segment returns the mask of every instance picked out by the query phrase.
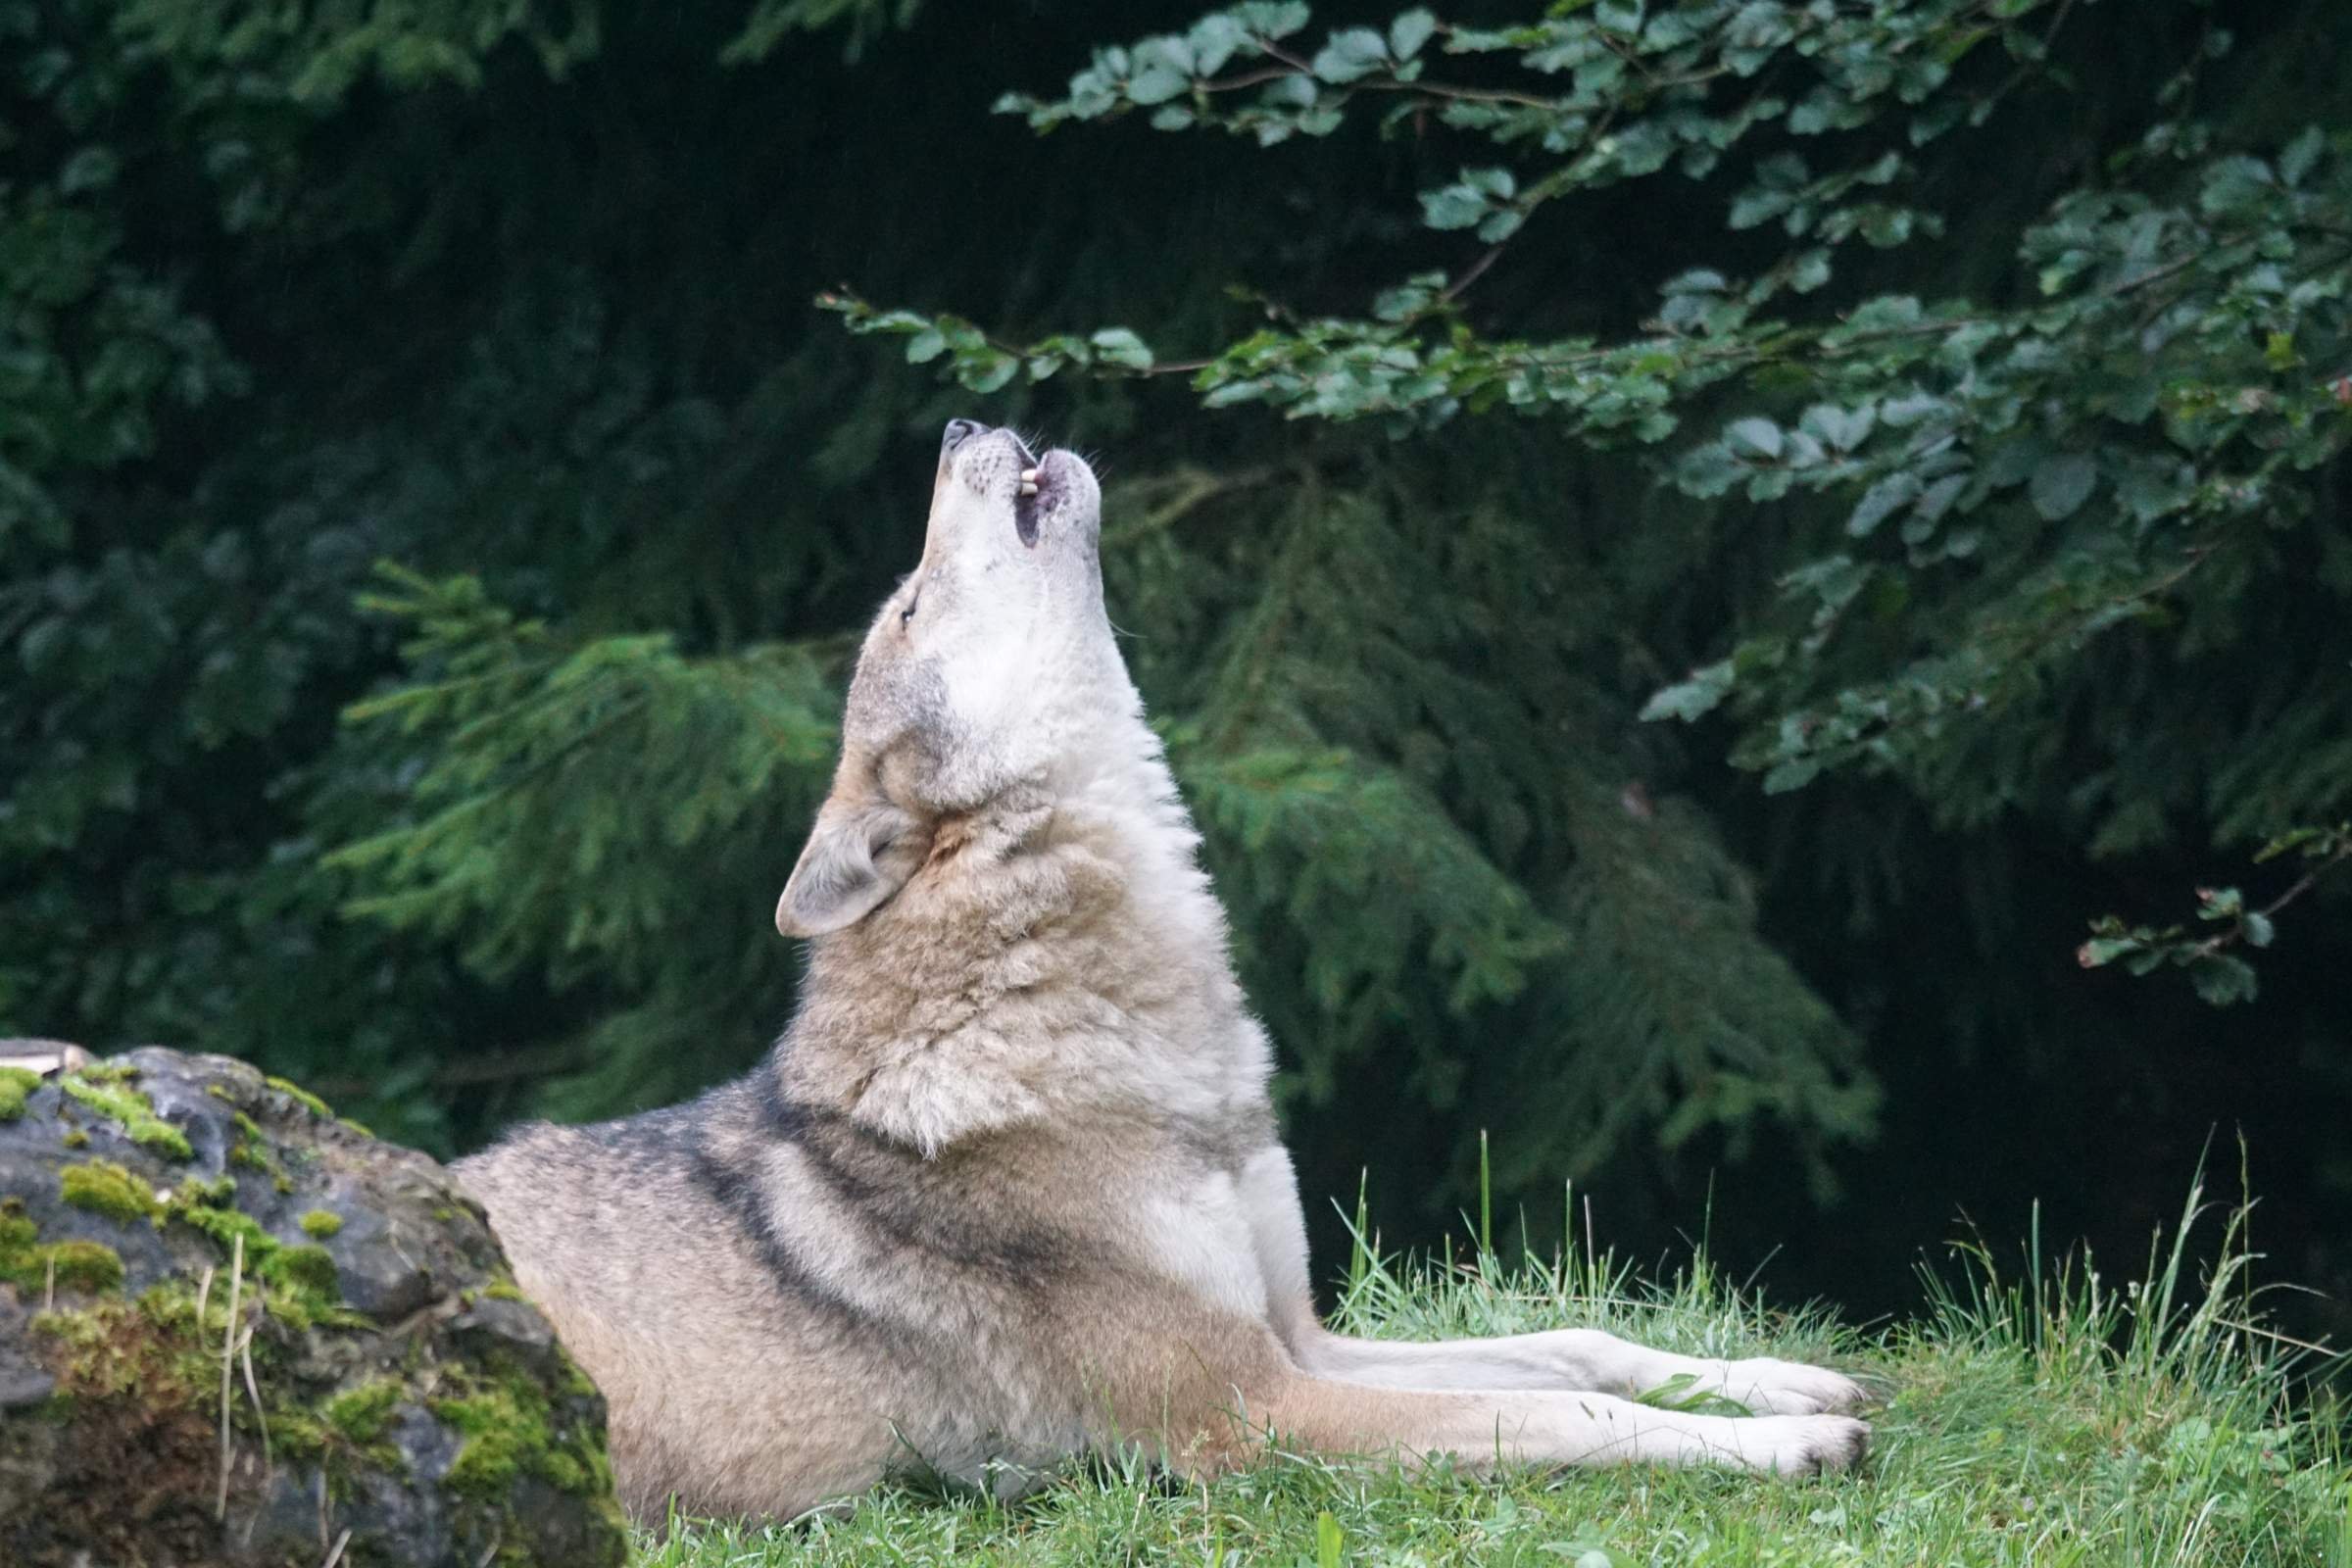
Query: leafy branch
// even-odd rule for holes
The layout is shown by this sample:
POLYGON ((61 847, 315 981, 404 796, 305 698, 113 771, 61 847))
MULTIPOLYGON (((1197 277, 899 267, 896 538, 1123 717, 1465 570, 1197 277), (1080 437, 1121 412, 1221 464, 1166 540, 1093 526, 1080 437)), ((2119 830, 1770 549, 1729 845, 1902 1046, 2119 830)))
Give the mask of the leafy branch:
POLYGON ((2084 969, 2119 963, 2136 977, 2170 966, 2184 968, 2201 998, 2217 1005, 2254 999, 2258 981, 2252 966, 2230 951, 2235 948, 2268 949, 2276 938, 2275 917, 2352 860, 2352 822, 2330 828, 2302 827, 2271 841, 2256 858, 2259 863, 2293 853, 2306 863, 2302 875, 2261 908, 2247 908, 2242 891, 2234 886, 2197 889, 2197 921, 2219 928, 2201 936, 2179 924, 2160 928, 2126 924, 2119 916, 2105 915, 2091 923, 2091 937, 2078 948, 2078 960, 2084 969))
POLYGON ((1418 197, 1424 227, 1472 231, 1485 247, 1463 270, 1423 271, 1372 298, 1363 314, 1271 320, 1203 357, 1165 358, 1124 326, 1020 342, 955 318, 878 309, 845 292, 823 300, 856 332, 905 335, 907 354, 981 392, 1056 374, 1184 376, 1208 409, 1258 405, 1291 419, 1378 419, 1399 435, 1506 411, 1599 449, 1666 446, 1656 475, 1689 499, 1779 508, 1808 552, 1728 652, 1650 696, 1645 718, 1735 717, 1731 760, 1784 792, 1842 766, 1925 776, 1983 716, 2045 699, 2054 679, 2117 627, 2153 634, 2273 555, 2264 542, 2320 514, 2319 474, 2352 443, 2352 135, 2314 126, 2275 148, 2230 147, 2188 112, 2198 74, 2230 42, 2212 27, 2157 98, 2163 119, 2018 235, 2012 289, 1939 301, 1886 285, 1860 298, 1835 287, 1857 249, 1890 252, 1943 229, 1911 196, 1918 148, 1988 118, 2030 76, 2065 83, 2048 53, 2071 6, 2032 0, 1920 0, 1877 7, 1684 0, 1562 7, 1522 25, 1472 28, 1412 8, 1382 28, 1343 25, 1309 48, 1303 4, 1248 4, 1209 14, 1186 30, 1097 51, 1059 98, 1004 98, 1039 130, 1143 111, 1158 129, 1221 128, 1267 144, 1331 133, 1375 100, 1382 133, 1484 141, 1494 152, 1418 197), (1463 297, 1543 208, 1629 180, 1707 179, 1740 157, 1751 161, 1722 214, 1722 229, 1779 240, 1744 270, 1691 266, 1662 283, 1656 308, 1628 332, 1523 339, 1472 320, 1463 297))

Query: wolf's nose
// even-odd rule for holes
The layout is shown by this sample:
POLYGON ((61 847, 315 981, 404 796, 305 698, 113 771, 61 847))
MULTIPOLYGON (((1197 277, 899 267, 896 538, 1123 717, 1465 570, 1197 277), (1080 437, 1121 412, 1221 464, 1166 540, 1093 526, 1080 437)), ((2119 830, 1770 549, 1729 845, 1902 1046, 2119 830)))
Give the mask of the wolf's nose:
POLYGON ((961 444, 974 435, 981 433, 986 427, 978 421, 960 417, 948 420, 943 433, 941 452, 943 458, 954 451, 961 444))

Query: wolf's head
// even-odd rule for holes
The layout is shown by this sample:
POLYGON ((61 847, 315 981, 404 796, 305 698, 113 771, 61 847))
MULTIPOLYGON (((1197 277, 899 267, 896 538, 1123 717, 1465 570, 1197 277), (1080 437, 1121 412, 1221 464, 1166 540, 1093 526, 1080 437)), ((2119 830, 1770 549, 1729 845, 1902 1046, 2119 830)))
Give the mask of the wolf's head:
POLYGON ((1092 783, 1107 724, 1141 714, 1104 612, 1099 558, 1101 492, 1088 464, 1065 450, 1035 457, 1013 432, 956 418, 944 430, 922 561, 884 604, 865 639, 848 698, 841 759, 833 786, 777 906, 777 925, 788 936, 815 936, 853 925, 898 892, 933 854, 948 823, 971 820, 1010 797, 1043 803, 1092 783))

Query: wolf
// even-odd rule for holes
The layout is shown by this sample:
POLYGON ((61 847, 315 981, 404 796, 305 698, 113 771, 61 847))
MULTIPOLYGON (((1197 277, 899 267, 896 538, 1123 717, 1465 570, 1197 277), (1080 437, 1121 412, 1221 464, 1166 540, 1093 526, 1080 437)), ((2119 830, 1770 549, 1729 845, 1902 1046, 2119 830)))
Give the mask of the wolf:
POLYGON ((1840 1373, 1773 1359, 1715 1360, 1660 1352, 1588 1328, 1438 1343, 1386 1342, 1331 1333, 1314 1311, 1298 1188, 1269 1102, 1270 1043, 1245 1002, 1193 827, 1113 636, 1100 573, 1101 489, 1089 464, 1064 449, 1034 455, 1015 432, 957 418, 943 433, 921 561, 875 615, 849 688, 837 772, 777 904, 777 927, 809 945, 798 1011, 770 1054, 749 1075, 689 1103, 597 1126, 530 1125, 455 1168, 505 1243, 515 1276, 609 1399, 612 1468, 632 1513, 791 1517, 910 1471, 1014 1493, 1074 1454, 1134 1446, 1188 1479, 1249 1462, 1272 1438, 1315 1453, 1385 1455, 1407 1465, 1719 1465, 1788 1476, 1845 1468, 1864 1453, 1863 1390, 1840 1373), (1756 1413, 1703 1414, 1638 1401, 1678 1377, 1756 1413))

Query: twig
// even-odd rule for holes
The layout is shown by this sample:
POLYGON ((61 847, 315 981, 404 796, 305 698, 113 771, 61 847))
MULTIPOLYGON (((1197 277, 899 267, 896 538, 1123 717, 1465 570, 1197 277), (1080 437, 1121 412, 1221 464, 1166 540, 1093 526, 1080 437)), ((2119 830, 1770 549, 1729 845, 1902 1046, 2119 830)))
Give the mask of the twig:
POLYGON ((232 1267, 227 1315, 223 1341, 220 1410, 220 1455, 216 1504, 216 1521, 224 1520, 230 1469, 233 1454, 230 1423, 233 1404, 233 1378, 236 1333, 240 1305, 243 1237, 240 1231, 232 1238, 232 1267))
POLYGON ((250 1350, 253 1334, 250 1330, 240 1338, 240 1357, 244 1381, 254 1408, 263 1446, 265 1472, 270 1468, 271 1456, 266 1414, 259 1392, 250 1350))
POLYGON ((2205 253, 2201 250, 2193 250, 2170 263, 2107 287, 2102 292, 2112 297, 2128 294, 2181 271, 2203 260, 2205 253))
POLYGON ((341 1559, 353 1533, 352 1527, 346 1527, 336 1540, 331 1550, 321 1565, 321 1568, 335 1568, 341 1559))
MULTIPOLYGON (((2266 920, 2310 891, 2328 875, 2347 863, 2352 863, 2352 845, 2347 845, 2321 860, 2270 904, 2255 911, 2255 915, 2266 920)), ((2244 938, 2246 919, 2241 915, 2231 927, 2196 945, 2192 952, 2195 956, 2210 956, 2235 945, 2244 938)))
POLYGON ((1478 280, 1495 263, 1509 243, 1508 237, 1493 245, 1436 297, 1439 304, 1450 304, 1478 280))

